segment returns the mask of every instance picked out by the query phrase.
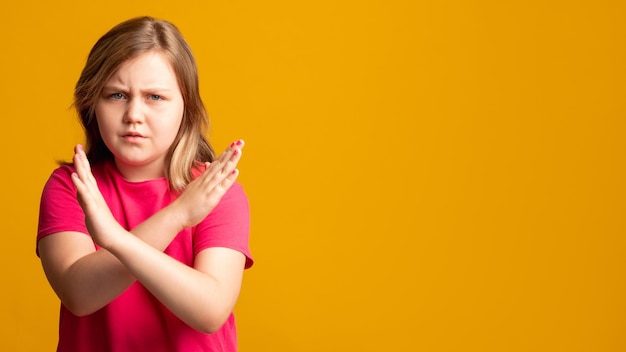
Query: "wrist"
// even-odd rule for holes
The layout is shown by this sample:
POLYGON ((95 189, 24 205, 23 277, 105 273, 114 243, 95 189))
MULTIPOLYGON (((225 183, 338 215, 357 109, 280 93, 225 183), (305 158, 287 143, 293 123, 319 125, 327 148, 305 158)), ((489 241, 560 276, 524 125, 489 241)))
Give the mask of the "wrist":
POLYGON ((162 214, 165 218, 165 223, 171 224, 174 228, 170 229, 176 233, 177 233, 188 227, 187 217, 187 213, 181 205, 179 198, 174 201, 161 210, 162 214))
POLYGON ((133 234, 127 231, 122 227, 118 225, 110 231, 111 235, 109 236, 107 241, 100 244, 101 247, 107 250, 112 253, 116 253, 127 243, 129 237, 134 237, 133 234))

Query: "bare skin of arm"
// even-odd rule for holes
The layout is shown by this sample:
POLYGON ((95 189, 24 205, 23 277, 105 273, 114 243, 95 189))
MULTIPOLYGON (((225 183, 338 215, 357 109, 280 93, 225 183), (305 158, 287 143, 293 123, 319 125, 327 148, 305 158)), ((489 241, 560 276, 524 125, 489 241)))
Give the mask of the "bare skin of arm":
POLYGON ((79 202, 85 213, 87 228, 93 239, 79 233, 63 232, 47 236, 39 241, 39 250, 45 272, 51 285, 65 306, 76 315, 87 315, 103 307, 138 280, 177 316, 199 331, 210 332, 221 326, 232 310, 239 294, 245 258, 240 252, 224 248, 209 248, 198 254, 193 269, 162 253, 180 230, 196 225, 209 214, 236 179, 238 172, 235 167, 241 156, 242 144, 229 147, 215 162, 211 163, 203 174, 190 184, 178 199, 129 232, 125 230, 115 221, 99 191, 82 148, 76 148, 74 160, 76 172, 72 179, 77 189, 79 202), (92 240, 102 246, 101 250, 95 251, 92 240))

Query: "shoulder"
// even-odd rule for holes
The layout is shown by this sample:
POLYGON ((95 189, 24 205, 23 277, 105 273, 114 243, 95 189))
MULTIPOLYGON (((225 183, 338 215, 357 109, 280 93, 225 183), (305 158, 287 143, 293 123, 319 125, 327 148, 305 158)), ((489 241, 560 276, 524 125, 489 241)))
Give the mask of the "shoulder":
POLYGON ((237 183, 239 182, 234 182, 232 186, 230 188, 225 194, 223 198, 234 199, 232 200, 246 201, 247 203, 247 196, 242 185, 243 184, 237 183))
POLYGON ((72 173, 76 171, 74 166, 72 165, 61 165, 54 170, 51 175, 51 178, 60 177, 70 177, 72 173))
POLYGON ((248 197, 244 191, 243 186, 239 183, 235 182, 231 187, 224 195, 219 202, 203 221, 202 224, 208 224, 215 225, 219 224, 223 225, 228 224, 238 227, 247 227, 249 223, 249 208, 248 197))
MULTIPOLYGON (((74 190, 74 187, 71 179, 72 175, 76 171, 73 165, 70 164, 66 165, 62 165, 53 170, 47 182, 46 181, 45 189, 52 188, 68 188, 74 190)), ((101 179, 104 172, 104 164, 99 164, 92 167, 92 173, 96 179, 101 179)))
POLYGON ((70 231, 75 232, 87 233, 84 222, 84 216, 81 208, 76 198, 76 189, 70 177, 75 170, 72 166, 67 165, 63 165, 53 171, 45 186, 41 196, 37 239, 40 239, 51 234, 70 231))
POLYGON ((223 247, 233 249, 242 253, 247 257, 246 261, 245 268, 249 268, 254 262, 251 255, 249 247, 250 225, 250 213, 247 195, 244 191, 243 186, 239 183, 234 183, 222 198, 218 204, 200 224, 196 228, 194 232, 194 251, 196 254, 205 248, 214 247, 223 247))
POLYGON ((75 168, 70 165, 62 165, 55 169, 51 174, 45 186, 44 191, 46 190, 58 188, 74 188, 71 180, 71 175, 75 172, 75 168))
MULTIPOLYGON (((247 196, 242 185, 238 182, 234 182, 230 189, 227 191, 220 202, 221 205, 225 200, 229 201, 240 202, 245 202, 247 205, 247 196)), ((194 180, 201 175, 207 169, 207 164, 197 161, 195 165, 192 169, 192 174, 194 180)))
POLYGON ((247 234, 249 230, 250 212, 249 207, 248 198, 241 184, 235 182, 221 199, 217 205, 209 214, 201 224, 215 226, 222 226, 236 228, 247 234))
POLYGON ((229 214, 232 216, 240 217, 245 214, 247 215, 249 211, 249 204, 247 195, 244 190, 243 186, 236 181, 224 195, 216 207, 211 213, 215 215, 223 216, 229 214))

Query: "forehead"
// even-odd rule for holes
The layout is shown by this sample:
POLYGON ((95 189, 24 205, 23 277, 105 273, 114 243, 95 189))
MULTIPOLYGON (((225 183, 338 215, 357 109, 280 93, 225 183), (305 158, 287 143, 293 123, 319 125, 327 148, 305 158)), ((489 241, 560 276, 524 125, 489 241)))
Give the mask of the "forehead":
POLYGON ((166 86, 170 88, 174 86, 178 89, 178 81, 174 70, 170 60, 164 53, 157 51, 149 51, 133 57, 122 63, 107 81, 105 85, 118 84, 128 86, 134 86, 153 85, 166 86))

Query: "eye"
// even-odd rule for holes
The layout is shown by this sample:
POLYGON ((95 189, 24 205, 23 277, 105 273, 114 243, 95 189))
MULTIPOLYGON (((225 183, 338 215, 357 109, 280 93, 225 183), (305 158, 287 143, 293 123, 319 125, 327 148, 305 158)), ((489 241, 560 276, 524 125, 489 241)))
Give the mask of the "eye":
POLYGON ((121 93, 114 93, 110 95, 111 98, 117 100, 123 99, 124 97, 125 96, 121 93))
POLYGON ((162 96, 154 94, 153 94, 149 96, 149 99, 153 101, 156 101, 163 100, 162 96))

